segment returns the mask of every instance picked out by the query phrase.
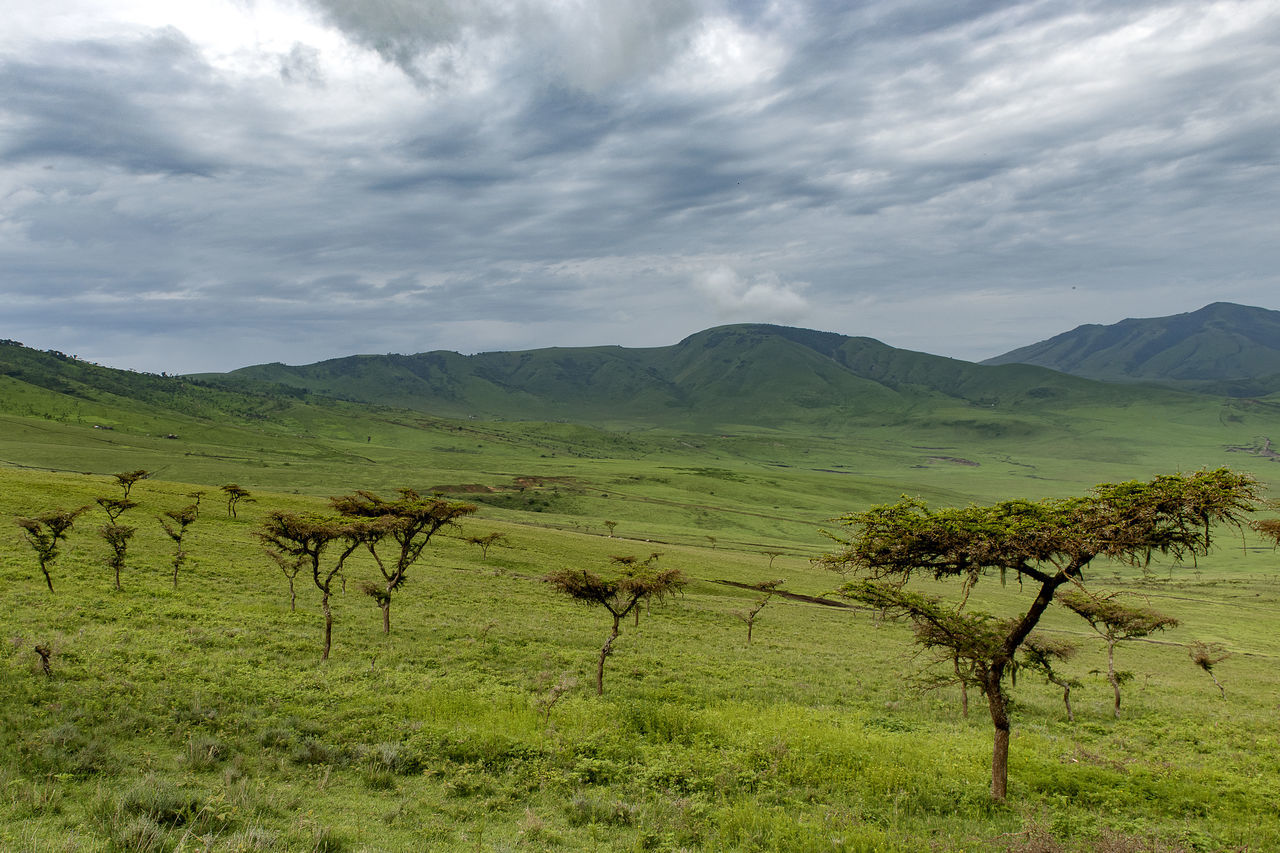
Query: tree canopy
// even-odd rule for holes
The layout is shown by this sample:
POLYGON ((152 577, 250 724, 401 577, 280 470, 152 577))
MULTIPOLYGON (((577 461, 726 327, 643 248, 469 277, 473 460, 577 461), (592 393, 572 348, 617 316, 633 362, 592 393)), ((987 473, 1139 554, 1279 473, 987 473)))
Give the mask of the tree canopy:
POLYGON ((944 645, 970 659, 986 656, 975 675, 988 703, 995 731, 992 771, 992 796, 1002 800, 1007 793, 1008 702, 1003 683, 1021 646, 1064 584, 1083 584, 1088 564, 1101 557, 1144 566, 1158 553, 1179 561, 1208 553, 1218 524, 1239 526, 1260 498, 1259 486, 1251 476, 1224 469, 1158 476, 1150 480, 1097 485, 1084 496, 1040 500, 1009 500, 986 506, 934 509, 912 497, 841 517, 847 535, 832 535, 840 547, 820 560, 830 569, 857 576, 842 589, 850 597, 912 617, 923 644, 944 645), (1020 584, 1030 581, 1036 597, 1022 614, 1003 620, 957 614, 956 621, 942 612, 945 608, 904 588, 918 571, 939 580, 959 579, 962 585, 961 606, 982 576, 1014 574, 1020 584))
POLYGON ((544 579, 559 591, 582 603, 604 607, 612 615, 612 630, 598 657, 596 685, 598 695, 603 693, 603 676, 605 660, 612 652, 613 642, 619 637, 621 620, 643 600, 661 599, 682 589, 688 583, 686 578, 679 569, 655 569, 652 564, 659 555, 653 554, 645 560, 628 562, 614 557, 614 562, 626 566, 617 578, 603 578, 587 570, 561 570, 547 575, 544 579))
POLYGON ((372 527, 366 523, 364 543, 384 578, 383 585, 366 584, 365 591, 372 596, 382 609, 385 634, 390 632, 390 607, 392 594, 405 583, 408 570, 417 560, 433 535, 443 527, 454 524, 458 519, 477 512, 477 505, 435 497, 424 497, 411 488, 401 488, 398 499, 388 501, 369 491, 361 490, 349 495, 331 498, 331 506, 348 519, 376 522, 372 527), (400 547, 392 562, 385 561, 378 551, 378 545, 388 536, 400 547))

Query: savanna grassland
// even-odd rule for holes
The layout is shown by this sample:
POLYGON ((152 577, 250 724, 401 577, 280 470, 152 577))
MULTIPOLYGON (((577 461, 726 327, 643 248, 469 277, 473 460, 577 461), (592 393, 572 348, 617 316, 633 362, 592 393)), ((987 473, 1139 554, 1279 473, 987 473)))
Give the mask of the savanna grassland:
MULTIPOLYGON (((180 410, 162 399, 110 398, 36 389, 4 377, 0 425, 0 585, 0 848, 16 850, 815 850, 1266 850, 1279 848, 1280 558, 1252 536, 1222 530, 1217 551, 1194 566, 1092 566, 1095 588, 1121 591, 1182 621, 1178 628, 1118 647, 1118 666, 1133 673, 1115 720, 1102 645, 1076 616, 1052 611, 1044 627, 1083 646, 1061 670, 1075 680, 1075 723, 1067 722, 1060 691, 1027 671, 1016 683, 1009 801, 993 804, 987 791, 992 730, 979 697, 965 720, 955 687, 918 688, 930 661, 912 651, 909 628, 862 610, 775 595, 757 615, 751 644, 738 614, 760 598, 742 586, 778 578, 797 596, 824 596, 841 580, 809 563, 826 549, 833 516, 909 493, 939 504, 1080 493, 1091 484, 1227 464, 1276 481, 1262 438, 1280 425, 1266 405, 1175 400, 1129 407, 1076 405, 1069 414, 997 412, 947 401, 896 420, 828 429, 736 426, 690 433, 669 425, 607 430, 570 424, 452 420, 331 400, 204 396, 180 410), (253 535, 270 510, 325 511, 328 496, 405 486, 476 502, 479 513, 436 535, 395 600, 388 636, 376 604, 357 589, 377 571, 365 555, 354 557, 334 603, 334 652, 322 665, 319 593, 300 575, 297 611, 290 611, 288 583, 253 535), (609 630, 609 615, 556 594, 541 578, 565 566, 609 573, 611 557, 651 555, 690 577, 684 592, 627 618, 596 697, 593 665, 609 630), (97 505, 79 519, 52 571, 52 595, 14 519, 119 494, 110 474, 140 468, 156 475, 135 485, 125 522, 138 528, 116 592, 97 505), (155 518, 205 492, 186 541, 190 559, 172 585, 172 544, 155 518), (1214 668, 1226 698, 1187 655, 1192 641, 1221 643, 1232 655, 1214 668), (254 497, 229 518, 217 486, 234 481, 254 497), (485 555, 467 536, 505 534, 485 555), (48 675, 34 646, 49 650, 48 675)), ((1025 591, 990 578, 973 590, 975 607, 1015 612, 1025 591)))

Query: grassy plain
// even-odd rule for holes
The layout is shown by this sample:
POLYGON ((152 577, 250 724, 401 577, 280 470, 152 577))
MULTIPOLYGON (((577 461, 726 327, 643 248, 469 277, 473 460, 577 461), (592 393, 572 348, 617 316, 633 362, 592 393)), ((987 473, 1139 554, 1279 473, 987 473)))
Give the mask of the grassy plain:
MULTIPOLYGON (((656 428, 615 433, 573 425, 441 421, 397 410, 282 403, 265 416, 204 418, 56 395, 13 385, 0 423, 0 522, 116 493, 108 473, 146 467, 159 475, 135 487, 137 536, 121 593, 113 591, 94 514, 83 517, 57 566, 50 596, 16 525, 0 541, 0 848, 16 850, 1083 850, 1280 849, 1278 728, 1280 557, 1234 537, 1196 567, 1097 567, 1103 587, 1131 589, 1184 622, 1175 632, 1120 649, 1121 667, 1134 671, 1120 721, 1112 720, 1102 652, 1083 624, 1055 614, 1047 627, 1080 639, 1085 651, 1064 669, 1079 681, 1076 724, 1067 724, 1058 691, 1026 675, 1017 685, 1009 803, 987 798, 990 726, 978 701, 966 721, 952 689, 922 693, 910 683, 926 662, 911 656, 906 628, 858 611, 776 598, 760 613, 752 645, 735 613, 754 602, 753 594, 723 583, 785 578, 788 591, 820 596, 839 580, 809 566, 834 515, 908 492, 941 503, 1071 494, 1093 483, 1229 463, 1274 481, 1274 462, 1230 447, 1256 446, 1278 420, 1250 405, 1078 409, 1062 421, 935 406, 915 421, 831 432, 729 428, 703 435, 656 428), (301 585, 297 612, 289 612, 286 582, 251 537, 257 520, 271 508, 322 509, 326 494, 401 486, 445 489, 482 505, 464 533, 506 532, 512 545, 482 554, 455 534, 436 539, 393 609, 393 634, 382 635, 378 608, 354 589, 374 568, 357 561, 337 602, 333 659, 319 664, 321 621, 315 590, 301 585), (610 555, 654 552, 695 579, 684 594, 625 626, 599 699, 590 687, 594 658, 609 629, 606 616, 557 597, 539 578, 558 566, 606 569, 610 555), (174 590, 167 573, 170 545, 153 516, 183 506, 195 488, 209 491, 189 538, 193 557, 174 590), (1228 689, 1225 701, 1186 655, 1191 640, 1222 642, 1235 654, 1215 670, 1228 689), (258 498, 233 521, 218 504, 216 486, 235 480, 258 498), (53 649, 51 676, 41 673, 35 644, 53 649), (577 682, 547 711, 545 704, 563 677, 577 682)), ((983 608, 1001 613, 1021 591, 987 582, 974 592, 983 608)))

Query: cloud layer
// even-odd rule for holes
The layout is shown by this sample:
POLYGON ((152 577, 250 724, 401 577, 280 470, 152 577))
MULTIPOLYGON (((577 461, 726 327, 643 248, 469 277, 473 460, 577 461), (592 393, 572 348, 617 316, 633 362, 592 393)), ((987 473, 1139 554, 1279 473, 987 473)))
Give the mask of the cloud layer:
POLYGON ((503 349, 586 344, 662 345, 719 322, 777 322, 876 337, 896 345, 976 360, 1080 324, 1189 311, 1215 299, 1277 307, 1275 199, 1280 195, 1280 16, 1272 2, 788 2, 512 0, 217 0, 193 5, 141 0, 53 0, 16 12, 0 44, 0 335, 116 365, 159 371, 221 370, 268 360, 302 362, 354 352, 503 349))

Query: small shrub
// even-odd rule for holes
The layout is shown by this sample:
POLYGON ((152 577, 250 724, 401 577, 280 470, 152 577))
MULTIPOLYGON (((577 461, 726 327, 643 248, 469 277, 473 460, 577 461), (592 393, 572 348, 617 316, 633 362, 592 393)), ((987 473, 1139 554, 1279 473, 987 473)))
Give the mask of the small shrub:
POLYGON ((457 767, 450 779, 444 783, 444 789, 447 795, 454 797, 488 796, 494 792, 494 780, 484 772, 483 767, 477 764, 464 764, 457 767))
POLYGON ((638 812, 637 807, 619 800, 611 800, 580 794, 572 798, 565 808, 566 818, 571 826, 595 825, 618 826, 630 826, 635 823, 638 812))
POLYGON ((289 758, 293 763, 301 765, 330 765, 335 763, 335 755, 332 749, 313 737, 306 737, 289 751, 289 758))
POLYGON ((111 848, 132 853, 159 853, 168 849, 167 831, 145 815, 134 815, 112 829, 108 834, 111 848))
POLYGON ((388 769, 376 768, 368 768, 362 773, 364 785, 370 790, 379 791, 393 790, 395 787, 395 774, 388 769))
POLYGON ((190 769, 197 771, 210 770, 220 764, 226 757, 226 749, 220 740, 215 737, 207 735, 202 735, 189 738, 185 751, 185 760, 190 769))
POLYGON ((262 747, 283 749, 289 746, 293 742, 294 734, 293 730, 282 726, 276 726, 265 729, 259 736, 259 742, 262 747))

